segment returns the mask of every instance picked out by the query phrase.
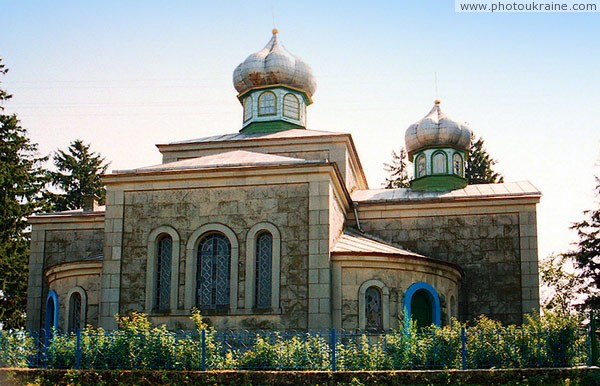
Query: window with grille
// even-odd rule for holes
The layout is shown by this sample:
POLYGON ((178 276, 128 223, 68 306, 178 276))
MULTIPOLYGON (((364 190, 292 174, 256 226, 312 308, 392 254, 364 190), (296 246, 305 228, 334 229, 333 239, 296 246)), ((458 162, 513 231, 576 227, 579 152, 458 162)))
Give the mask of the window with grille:
POLYGON ((271 305, 271 285, 273 246, 273 238, 270 232, 263 232, 258 235, 256 242, 256 282, 255 290, 256 308, 269 308, 271 305))
POLYGON ((378 330, 378 331, 383 329, 382 312, 382 298, 380 290, 377 287, 373 286, 367 289, 365 295, 365 315, 366 323, 365 328, 368 330, 378 330))
POLYGON ((82 327, 82 297, 79 292, 75 292, 71 294, 69 301, 68 327, 69 332, 80 330, 82 327))
POLYGON ((265 92, 259 96, 259 116, 272 115, 276 115, 276 97, 274 93, 270 92, 265 92))
POLYGON ((458 153, 453 154, 453 173, 460 176, 463 176, 463 160, 462 156, 458 153))
POLYGON ((299 100, 294 94, 289 93, 284 96, 283 102, 283 115, 286 117, 298 120, 300 119, 300 104, 299 100))
POLYGON ((157 277, 156 282, 156 299, 155 308, 158 310, 166 310, 170 309, 171 276, 172 250, 173 245, 172 238, 168 235, 164 235, 158 239, 157 246, 157 266, 156 273, 157 277))
POLYGON ((417 178, 421 177, 426 175, 426 163, 425 156, 420 154, 417 158, 416 167, 416 172, 417 178))
POLYGON ((199 308, 204 309, 217 309, 228 308, 230 301, 230 275, 231 249, 229 241, 223 234, 217 233, 213 233, 203 238, 199 244, 197 260, 198 267, 197 272, 197 284, 196 303, 199 308))

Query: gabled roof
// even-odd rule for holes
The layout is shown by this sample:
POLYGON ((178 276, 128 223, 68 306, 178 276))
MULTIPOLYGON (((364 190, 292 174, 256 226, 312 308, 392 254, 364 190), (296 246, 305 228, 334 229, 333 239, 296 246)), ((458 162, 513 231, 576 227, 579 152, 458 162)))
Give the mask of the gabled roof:
POLYGON ((114 174, 127 173, 139 173, 160 171, 179 170, 201 169, 208 168, 246 166, 269 165, 280 165, 301 164, 320 163, 320 160, 310 160, 260 153, 238 150, 201 157, 186 159, 174 162, 144 167, 128 170, 123 170, 113 171, 114 174))
POLYGON ((492 184, 469 185, 464 188, 446 192, 424 191, 416 191, 408 188, 390 189, 362 190, 357 190, 352 193, 352 199, 356 202, 405 202, 435 200, 453 200, 474 199, 497 198, 523 197, 527 196, 532 197, 541 197, 541 192, 532 184, 528 181, 513 182, 492 184))
POLYGON ((332 253, 338 253, 342 254, 347 253, 354 254, 358 253, 363 254, 388 254, 408 256, 422 258, 427 258, 425 256, 412 252, 382 241, 372 236, 366 234, 362 234, 345 229, 343 233, 331 250, 332 253))
MULTIPOLYGON (((200 143, 227 141, 237 141, 257 139, 275 139, 298 138, 329 136, 345 136, 349 134, 345 133, 341 133, 300 129, 291 129, 272 133, 246 133, 242 132, 220 135, 189 140, 172 142, 167 145, 170 145, 200 143)), ((160 147, 165 145, 156 145, 160 147)))

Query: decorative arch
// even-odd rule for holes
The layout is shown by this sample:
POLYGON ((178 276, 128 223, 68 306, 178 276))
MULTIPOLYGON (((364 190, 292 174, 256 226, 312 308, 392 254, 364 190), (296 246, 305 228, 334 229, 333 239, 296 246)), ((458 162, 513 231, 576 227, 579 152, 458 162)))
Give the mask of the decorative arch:
POLYGON ((291 93, 286 93, 283 99, 283 116, 297 120, 301 119, 300 118, 300 102, 297 96, 291 93))
POLYGON ((67 326, 67 331, 76 331, 85 328, 87 320, 87 293, 82 287, 77 286, 70 289, 67 295, 67 304, 65 310, 66 310, 65 321, 64 325, 67 326), (76 303, 76 296, 79 296, 79 307, 76 303))
POLYGON ((265 91, 259 96, 258 101, 258 116, 268 116, 277 114, 277 99, 276 94, 270 91, 265 91))
POLYGON ((50 290, 47 296, 46 303, 46 307, 44 328, 47 335, 51 333, 52 329, 59 329, 59 302, 57 293, 53 290, 50 290))
POLYGON ((431 168, 432 174, 448 174, 448 156, 443 150, 439 150, 434 152, 431 156, 431 168))
POLYGON ((372 279, 365 282, 360 286, 358 296, 359 318, 359 329, 366 329, 366 304, 367 306, 366 298, 367 290, 372 287, 376 287, 380 292, 382 296, 382 326, 384 330, 390 329, 389 320, 389 301, 390 291, 381 280, 376 279, 372 279))
POLYGON ((415 282, 408 288, 405 294, 404 299, 404 316, 405 328, 409 328, 412 315, 412 308, 411 304, 414 296, 417 291, 422 290, 426 291, 431 297, 432 305, 432 319, 433 323, 437 326, 441 326, 441 321, 440 302, 439 297, 434 287, 427 283, 423 282, 415 282))
POLYGON ((169 302, 171 311, 177 309, 177 300, 179 277, 180 249, 180 238, 178 233, 173 227, 164 225, 151 231, 148 237, 147 246, 148 253, 147 257, 146 274, 146 291, 145 304, 146 312, 150 314, 159 307, 156 303, 156 293, 158 286, 156 271, 158 262, 158 245, 160 238, 166 235, 170 237, 172 242, 171 259, 170 299, 169 302))
POLYGON ((195 306, 194 295, 196 292, 196 277, 198 268, 196 261, 198 246, 202 238, 208 233, 214 232, 223 234, 229 240, 231 257, 230 264, 230 299, 229 306, 230 310, 237 310, 238 280, 239 244, 235 233, 228 227, 219 223, 210 223, 202 226, 195 230, 189 238, 186 245, 186 261, 185 284, 185 294, 184 305, 186 310, 189 311, 195 306))
POLYGON ((280 271, 281 249, 281 236, 279 230, 274 224, 267 222, 262 222, 253 226, 248 232, 246 238, 246 266, 245 289, 245 308, 249 310, 255 307, 256 276, 257 238, 261 233, 266 232, 270 233, 272 237, 271 291, 271 309, 278 309, 280 300, 280 271))

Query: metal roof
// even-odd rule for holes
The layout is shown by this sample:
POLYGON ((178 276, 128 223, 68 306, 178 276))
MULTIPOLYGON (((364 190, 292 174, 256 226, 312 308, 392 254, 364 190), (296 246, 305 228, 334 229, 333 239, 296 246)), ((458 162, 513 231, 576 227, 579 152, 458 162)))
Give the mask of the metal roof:
POLYGON ((347 230, 345 230, 331 250, 332 253, 353 253, 376 254, 391 254, 415 257, 426 258, 425 256, 409 251, 382 241, 377 239, 373 236, 369 236, 365 234, 361 234, 347 230))
POLYGON ((300 129, 291 129, 272 133, 247 133, 241 132, 219 135, 195 139, 173 142, 169 143, 168 145, 215 142, 226 141, 237 141, 259 139, 283 139, 294 138, 317 137, 342 136, 349 134, 341 133, 300 129))

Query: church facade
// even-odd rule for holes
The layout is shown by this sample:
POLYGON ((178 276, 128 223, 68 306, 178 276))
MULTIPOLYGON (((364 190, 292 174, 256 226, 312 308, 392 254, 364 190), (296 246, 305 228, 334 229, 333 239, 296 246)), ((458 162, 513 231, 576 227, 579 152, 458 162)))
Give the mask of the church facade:
POLYGON ((471 132, 469 128, 445 116, 437 100, 430 112, 406 130, 406 148, 415 170, 410 189, 369 189, 351 134, 308 130, 305 119, 316 85, 310 67, 283 47, 276 30, 265 48, 251 55, 235 69, 233 79, 243 111, 242 129, 236 133, 157 145, 163 159, 160 165, 117 171, 104 176, 107 192, 105 206, 98 206, 92 196, 82 210, 38 215, 28 218, 32 227, 27 318, 28 330, 52 327, 70 331, 89 324, 109 329, 116 328, 115 314, 146 312, 154 323, 165 323, 169 329, 191 329, 190 314, 196 307, 208 323, 216 328, 307 329, 338 328, 380 330, 399 327, 411 319, 419 325, 448 324, 452 318, 467 320, 481 314, 509 323, 520 323, 525 313, 539 310, 536 210, 541 194, 530 182, 468 185, 464 173, 471 132))

